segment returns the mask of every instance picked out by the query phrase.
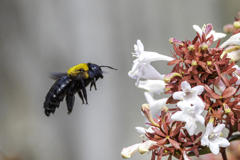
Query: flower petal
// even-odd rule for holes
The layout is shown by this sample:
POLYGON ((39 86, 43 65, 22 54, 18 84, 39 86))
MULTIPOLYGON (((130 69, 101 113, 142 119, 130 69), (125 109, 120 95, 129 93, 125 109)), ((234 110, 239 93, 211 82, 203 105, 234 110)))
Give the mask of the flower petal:
POLYGON ((214 129, 213 131, 216 133, 220 132, 225 128, 225 124, 218 124, 214 129))
POLYGON ((144 51, 144 46, 142 42, 140 42, 142 41, 138 39, 137 42, 137 46, 139 51, 142 52, 144 51))
POLYGON ((201 145, 205 146, 208 145, 209 145, 208 135, 204 135, 201 139, 201 145))
POLYGON ((183 98, 183 93, 185 92, 179 91, 178 92, 174 92, 172 96, 173 96, 173 99, 182 100, 183 98))
POLYGON ((217 155, 219 152, 219 146, 214 143, 210 143, 209 146, 210 149, 213 154, 217 155))
POLYGON ((196 115, 196 120, 200 122, 202 124, 204 124, 205 120, 205 118, 204 117, 200 115, 196 115))
POLYGON ((141 134, 146 134, 145 130, 147 130, 143 127, 135 127, 136 130, 141 134))
POLYGON ((181 87, 182 91, 186 92, 184 91, 190 91, 191 90, 191 86, 187 81, 183 81, 181 84, 181 87))
POLYGON ((202 35, 202 29, 197 25, 193 25, 194 30, 200 35, 201 38, 202 35))
POLYGON ((196 121, 192 121, 190 122, 186 122, 185 128, 186 128, 190 136, 193 135, 197 127, 196 123, 194 122, 196 121))
POLYGON ((193 86, 192 91, 195 91, 197 95, 201 95, 204 90, 204 87, 201 85, 199 85, 194 87, 193 86))
POLYGON ((121 152, 122 157, 126 159, 131 157, 133 154, 137 152, 139 147, 140 143, 136 144, 135 144, 131 146, 123 148, 123 150, 121 152))
POLYGON ((159 94, 164 92, 165 87, 166 83, 162 80, 148 80, 144 81, 140 81, 139 84, 139 86, 138 87, 146 90, 149 91, 149 92, 152 96, 154 92, 155 93, 159 94))
POLYGON ((153 61, 157 61, 161 60, 166 61, 170 61, 174 60, 173 58, 168 56, 162 55, 158 53, 154 52, 145 51, 140 55, 139 60, 139 62, 142 63, 149 63, 153 61))
POLYGON ((224 147, 224 148, 229 146, 230 145, 229 141, 225 138, 218 137, 220 138, 220 142, 219 145, 220 147, 224 147))

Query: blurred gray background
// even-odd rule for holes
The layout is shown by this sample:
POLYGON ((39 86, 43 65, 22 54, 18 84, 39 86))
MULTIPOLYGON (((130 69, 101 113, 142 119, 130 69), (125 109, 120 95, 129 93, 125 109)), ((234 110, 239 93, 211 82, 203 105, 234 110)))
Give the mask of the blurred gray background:
MULTIPOLYGON (((139 0, 91 0, 87 1, 79 0, 0 0, 0 107, 0 157, 4 160, 90 160, 98 159, 111 160, 122 160, 121 153, 122 148, 140 142, 141 138, 134 128, 136 126, 144 126, 144 118, 140 112, 141 104, 146 102, 144 95, 144 91, 135 87, 135 80, 129 78, 127 74, 131 67, 134 59, 131 54, 134 50, 133 46, 137 39, 141 39, 147 51, 153 51, 170 56, 172 48, 168 41, 171 36, 180 40, 193 39, 196 34, 191 25, 196 24, 201 27, 205 23, 212 23, 216 31, 221 32, 224 24, 232 23, 236 14, 240 9, 238 0, 225 1, 221 0, 181 1, 139 0), (97 82, 97 91, 88 92, 89 105, 82 105, 81 101, 77 96, 72 115, 67 115, 66 103, 64 101, 52 116, 46 118, 43 108, 43 104, 46 94, 54 82, 48 78, 50 72, 65 72, 71 67, 77 64, 91 62, 101 65, 109 65, 118 69, 117 71, 104 68, 108 73, 104 75, 104 79, 97 82)), ((166 62, 154 62, 153 64, 160 73, 166 74, 170 72, 172 68, 166 66, 166 62)), ((141 155, 137 152, 131 159, 136 160, 143 160, 150 159, 151 154, 141 155)))

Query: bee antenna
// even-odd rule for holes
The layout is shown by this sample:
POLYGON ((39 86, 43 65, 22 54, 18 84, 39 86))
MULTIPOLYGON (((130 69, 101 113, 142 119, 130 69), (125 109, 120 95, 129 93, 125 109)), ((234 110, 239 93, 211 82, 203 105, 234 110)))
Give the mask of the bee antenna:
POLYGON ((114 68, 109 66, 99 66, 101 68, 102 67, 106 67, 114 70, 118 70, 114 68))

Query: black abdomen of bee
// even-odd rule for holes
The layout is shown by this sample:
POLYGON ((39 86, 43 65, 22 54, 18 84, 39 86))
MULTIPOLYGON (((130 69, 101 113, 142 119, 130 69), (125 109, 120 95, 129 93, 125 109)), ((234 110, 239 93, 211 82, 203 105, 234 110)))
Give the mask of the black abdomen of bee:
POLYGON ((56 81, 50 89, 45 98, 44 107, 46 116, 48 116, 52 113, 54 113, 56 108, 59 107, 60 102, 63 101, 64 98, 67 94, 72 82, 72 78, 71 80, 68 76, 64 76, 56 81))

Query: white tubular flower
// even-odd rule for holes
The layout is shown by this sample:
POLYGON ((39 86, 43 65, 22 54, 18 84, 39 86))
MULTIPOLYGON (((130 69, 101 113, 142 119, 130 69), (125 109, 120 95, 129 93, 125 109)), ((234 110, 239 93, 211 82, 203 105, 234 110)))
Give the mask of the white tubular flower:
POLYGON ((221 133, 224 128, 225 128, 225 124, 220 124, 214 128, 213 127, 213 123, 211 122, 207 124, 206 131, 201 140, 201 145, 205 146, 206 145, 210 148, 211 152, 216 155, 217 154, 219 153, 219 147, 226 147, 230 145, 229 141, 225 138, 222 138, 222 136, 223 134, 221 133))
POLYGON ((203 25, 202 29, 197 25, 193 25, 194 30, 201 36, 202 36, 203 32, 206 36, 206 38, 209 38, 212 34, 214 38, 214 41, 219 40, 217 39, 223 38, 227 35, 226 34, 218 32, 216 32, 211 28, 213 28, 212 24, 206 24, 208 25, 203 25))
POLYGON ((140 40, 137 40, 137 45, 134 45, 134 47, 135 53, 132 53, 134 57, 137 57, 137 59, 139 62, 140 63, 149 63, 153 61, 163 60, 165 61, 169 61, 174 60, 173 58, 168 56, 162 55, 158 53, 154 52, 144 51, 144 46, 140 40))
MULTIPOLYGON (((162 75, 153 67, 149 64, 138 64, 136 68, 134 68, 130 71, 128 73, 129 77, 135 79, 137 79, 136 86, 140 85, 139 84, 140 77, 141 78, 145 79, 162 80, 164 76, 165 75, 162 75)), ((132 67, 135 67, 135 63, 134 66, 132 67)))
POLYGON ((140 143, 139 147, 139 151, 142 155, 143 154, 149 151, 149 150, 152 146, 157 144, 157 142, 155 141, 150 140, 146 141, 144 143, 140 143))
POLYGON ((133 65, 132 70, 128 72, 129 77, 134 78, 132 79, 137 79, 136 85, 138 86, 140 78, 146 79, 157 80, 162 80, 163 78, 163 76, 153 67, 149 64, 153 61, 156 61, 161 60, 168 61, 175 60, 171 57, 159 54, 155 52, 144 51, 144 47, 141 41, 139 40, 137 40, 137 45, 134 45, 134 47, 135 53, 132 53, 134 57, 137 57, 137 59, 133 61, 133 65))
POLYGON ((186 128, 189 134, 189 135, 193 135, 197 127, 197 126, 196 122, 198 121, 203 124, 204 124, 205 120, 203 116, 201 116, 201 112, 202 113, 204 109, 202 109, 194 105, 195 106, 191 106, 191 104, 186 102, 187 101, 181 101, 177 103, 177 105, 181 110, 182 111, 178 111, 171 116, 171 119, 177 121, 181 121, 186 122, 185 128, 186 128))
POLYGON ((152 126, 151 126, 147 129, 143 127, 135 127, 135 129, 142 135, 139 137, 146 138, 145 134, 147 133, 145 132, 151 133, 155 132, 152 130, 152 126))
POLYGON ((220 48, 225 48, 227 46, 231 46, 231 45, 235 46, 239 46, 240 44, 240 33, 238 33, 232 36, 219 47, 220 48))
POLYGON ((227 47, 224 51, 221 56, 222 59, 226 53, 227 54, 227 58, 230 58, 231 59, 230 62, 235 62, 240 60, 240 46, 231 46, 227 47))
POLYGON ((131 146, 123 148, 121 152, 121 154, 124 159, 128 159, 129 158, 138 151, 140 143, 136 144, 135 144, 131 146))
MULTIPOLYGON (((168 98, 164 98, 157 100, 154 99, 149 92, 144 92, 145 97, 149 105, 151 114, 153 118, 158 118, 156 117, 161 115, 161 110, 163 106, 166 106, 166 101, 167 103, 168 98)), ((148 119, 146 117, 145 122, 145 123, 149 123, 148 119)))
POLYGON ((204 87, 201 85, 196 86, 192 88, 191 88, 190 84, 186 81, 185 81, 181 83, 181 87, 182 91, 174 92, 173 94, 173 98, 179 100, 183 101, 187 101, 189 103, 197 106, 203 109, 204 109, 204 105, 205 106, 203 102, 198 96, 199 95, 204 91, 204 87))
POLYGON ((138 88, 141 88, 146 90, 152 95, 154 94, 152 93, 162 94, 164 91, 166 83, 162 80, 147 80, 145 81, 140 81, 139 84, 138 88))

